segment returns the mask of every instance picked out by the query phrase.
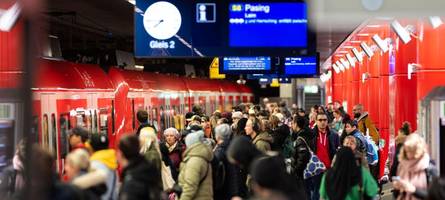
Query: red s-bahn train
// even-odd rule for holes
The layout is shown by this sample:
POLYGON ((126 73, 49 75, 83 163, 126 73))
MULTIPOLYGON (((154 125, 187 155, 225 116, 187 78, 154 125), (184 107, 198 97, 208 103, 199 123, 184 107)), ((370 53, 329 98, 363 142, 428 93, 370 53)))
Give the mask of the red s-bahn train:
POLYGON ((147 110, 149 114, 149 120, 160 131, 173 126, 179 129, 184 129, 184 114, 189 112, 194 104, 199 104, 208 116, 216 110, 223 110, 239 103, 253 101, 253 94, 248 87, 225 81, 191 78, 185 78, 177 76, 135 71, 129 71, 113 68, 107 74, 97 65, 82 64, 60 61, 41 59, 38 64, 36 76, 36 85, 33 89, 33 113, 38 129, 38 140, 41 145, 57 155, 58 161, 58 169, 62 169, 62 162, 61 157, 68 152, 67 134, 69 129, 75 126, 82 126, 94 133, 103 133, 108 135, 110 142, 110 147, 114 147, 122 134, 135 132, 139 125, 136 116, 137 110, 147 110))

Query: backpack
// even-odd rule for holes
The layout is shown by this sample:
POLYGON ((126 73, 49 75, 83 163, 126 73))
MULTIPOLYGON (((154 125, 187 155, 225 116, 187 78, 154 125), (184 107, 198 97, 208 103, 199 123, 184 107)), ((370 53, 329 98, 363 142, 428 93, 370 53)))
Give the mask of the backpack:
POLYGON ((369 165, 376 165, 378 162, 378 148, 376 145, 369 136, 367 136, 365 137, 361 132, 357 131, 352 135, 358 140, 359 145, 357 145, 357 147, 361 152, 366 154, 366 157, 369 165))
POLYGON ((366 136, 365 137, 367 150, 366 154, 368 163, 370 165, 377 165, 379 159, 378 152, 378 147, 369 135, 368 135, 366 136))
POLYGON ((225 182, 226 172, 226 167, 223 161, 216 158, 213 159, 216 159, 216 162, 212 162, 212 167, 213 189, 214 191, 219 190, 221 190, 223 187, 225 182))
POLYGON ((285 159, 293 157, 294 153, 295 153, 294 142, 292 140, 292 136, 290 135, 288 135, 285 140, 282 146, 282 153, 285 159))

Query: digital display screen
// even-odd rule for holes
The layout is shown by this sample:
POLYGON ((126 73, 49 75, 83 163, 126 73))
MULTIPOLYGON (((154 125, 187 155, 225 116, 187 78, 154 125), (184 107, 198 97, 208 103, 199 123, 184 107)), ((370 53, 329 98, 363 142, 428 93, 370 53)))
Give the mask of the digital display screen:
POLYGON ((294 2, 290 3, 267 3, 263 2, 257 3, 252 2, 250 3, 233 3, 229 4, 229 46, 234 47, 307 47, 307 15, 306 4, 294 2))
POLYGON ((251 80, 255 80, 263 78, 269 79, 278 78, 278 74, 247 74, 247 79, 251 80))
POLYGON ((271 69, 271 58, 269 57, 224 57, 223 60, 223 67, 222 71, 226 73, 229 72, 229 73, 234 72, 241 72, 246 71, 244 72, 261 71, 270 71, 271 69))
POLYGON ((312 56, 308 57, 286 57, 284 61, 284 67, 283 74, 286 76, 303 76, 301 77, 317 76, 318 74, 318 57, 316 56, 312 56))
POLYGON ((316 52, 316 33, 309 28, 307 16, 307 6, 305 2, 292 0, 273 2, 269 0, 251 0, 247 1, 237 0, 193 0, 189 1, 179 0, 136 0, 134 12, 134 57, 141 57, 248 57, 269 56, 273 57, 298 56, 300 52, 306 52, 312 54, 316 52))

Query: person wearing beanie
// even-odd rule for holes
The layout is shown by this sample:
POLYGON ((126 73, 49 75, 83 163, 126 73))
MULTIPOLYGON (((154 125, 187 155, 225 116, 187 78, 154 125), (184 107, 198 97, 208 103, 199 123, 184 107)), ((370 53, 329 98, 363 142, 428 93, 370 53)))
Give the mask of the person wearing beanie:
POLYGON ((239 196, 241 191, 240 185, 237 180, 241 177, 238 169, 233 165, 228 162, 226 154, 228 146, 229 146, 232 134, 231 127, 227 124, 222 124, 215 127, 216 146, 213 151, 214 155, 214 159, 212 160, 212 164, 215 176, 213 181, 214 183, 214 196, 215 200, 223 200, 230 199, 235 196, 239 196))
POLYGON ((302 199, 306 199, 304 190, 301 182, 296 182, 292 177, 288 175, 286 171, 286 167, 284 162, 284 158, 280 156, 264 156, 255 160, 252 164, 250 171, 251 178, 252 182, 252 186, 256 199, 263 200, 283 200, 302 199))
POLYGON ((196 131, 188 134, 185 139, 186 149, 183 160, 180 166, 180 171, 178 179, 179 184, 182 188, 182 192, 180 200, 213 200, 213 191, 212 168, 210 163, 213 159, 213 155, 211 149, 202 142, 204 138, 204 131, 196 131))
MULTIPOLYGON (((123 167, 122 176, 122 184, 118 199, 136 199, 159 200, 161 194, 162 188, 161 171, 153 164, 147 161, 140 153, 140 142, 137 136, 129 134, 122 137, 119 143, 118 158, 119 164, 123 167)), ((144 133, 142 130, 139 137, 142 137, 144 133)))
POLYGON ((118 179, 116 171, 117 167, 116 151, 108 148, 109 143, 108 138, 105 134, 92 134, 90 144, 93 150, 93 153, 90 158, 90 163, 92 168, 98 170, 102 170, 102 172, 106 173, 107 178, 106 181, 107 191, 101 197, 102 200, 112 200, 117 199, 117 189, 116 185, 118 179))

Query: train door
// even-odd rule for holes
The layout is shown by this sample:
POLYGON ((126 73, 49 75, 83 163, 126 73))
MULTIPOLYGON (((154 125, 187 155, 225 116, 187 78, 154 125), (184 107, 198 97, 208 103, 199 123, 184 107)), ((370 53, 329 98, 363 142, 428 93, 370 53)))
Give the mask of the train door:
POLYGON ((41 143, 42 147, 55 155, 58 161, 56 164, 58 172, 62 172, 63 166, 62 167, 63 162, 61 158, 60 140, 59 133, 58 135, 57 120, 58 120, 56 115, 57 111, 56 104, 56 94, 41 94, 42 118, 42 128, 41 143))
POLYGON ((431 158, 435 161, 441 175, 445 174, 445 87, 442 86, 435 89, 421 101, 420 106, 419 113, 419 121, 418 132, 424 136, 428 145, 431 158))

